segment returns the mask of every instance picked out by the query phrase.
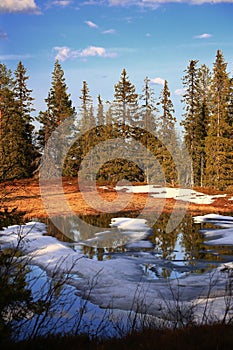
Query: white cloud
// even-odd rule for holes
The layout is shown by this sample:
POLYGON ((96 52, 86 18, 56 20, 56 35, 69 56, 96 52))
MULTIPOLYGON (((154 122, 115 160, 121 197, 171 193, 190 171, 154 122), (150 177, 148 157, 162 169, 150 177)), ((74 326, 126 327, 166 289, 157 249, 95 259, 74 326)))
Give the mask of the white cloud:
POLYGON ((102 47, 90 46, 80 52, 80 57, 98 56, 101 57, 112 57, 110 58, 116 57, 116 54, 112 52, 107 52, 105 48, 102 47))
POLYGON ((69 5, 74 1, 70 0, 54 0, 52 3, 53 5, 58 6, 65 7, 69 5))
POLYGON ((85 22, 89 27, 94 28, 98 28, 98 25, 91 21, 85 21, 85 22))
POLYGON ((108 0, 108 4, 111 6, 133 6, 133 5, 141 7, 149 7, 155 9, 160 5, 160 1, 156 1, 138 0, 108 0))
POLYGON ((0 5, 0 12, 10 12, 14 13, 21 12, 25 12, 39 14, 40 12, 35 2, 35 0, 1 0, 0 5))
POLYGON ((207 39, 213 36, 210 34, 205 33, 198 35, 194 36, 194 38, 199 39, 207 39))
POLYGON ((116 32, 116 30, 114 29, 108 29, 110 30, 106 30, 102 31, 102 34, 115 34, 116 32))
POLYGON ((85 2, 83 4, 87 5, 100 4, 98 5, 105 4, 106 4, 110 6, 137 6, 146 8, 146 7, 154 9, 158 8, 160 5, 168 3, 185 3, 193 5, 211 4, 226 3, 233 3, 233 0, 102 0, 98 1, 92 0, 88 0, 90 1, 83 1, 85 2))
POLYGON ((60 61, 65 61, 69 59, 73 59, 77 57, 77 51, 73 51, 69 48, 65 46, 61 47, 58 46, 53 48, 55 49, 53 50, 57 51, 56 59, 58 59, 60 61))
POLYGON ((73 50, 70 48, 65 46, 61 47, 58 46, 53 48, 55 49, 53 50, 57 51, 56 59, 60 61, 64 61, 72 59, 80 58, 95 57, 102 57, 106 58, 107 57, 112 58, 116 57, 116 53, 112 52, 108 52, 105 48, 101 47, 94 46, 90 46, 82 50, 73 50))
POLYGON ((159 85, 164 85, 165 80, 159 77, 155 77, 157 78, 150 79, 150 83, 152 84, 159 85))

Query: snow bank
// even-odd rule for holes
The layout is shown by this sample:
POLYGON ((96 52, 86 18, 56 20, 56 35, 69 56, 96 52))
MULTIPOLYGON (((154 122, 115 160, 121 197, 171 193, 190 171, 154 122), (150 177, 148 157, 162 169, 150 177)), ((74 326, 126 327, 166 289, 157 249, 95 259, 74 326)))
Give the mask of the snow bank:
POLYGON ((233 245, 233 217, 214 214, 206 214, 208 215, 194 217, 194 221, 197 223, 210 223, 214 225, 219 227, 223 227, 223 229, 217 229, 211 230, 212 229, 201 230, 204 235, 206 239, 205 243, 209 245, 233 245))
POLYGON ((114 190, 119 191, 125 190, 128 193, 149 193, 152 197, 157 198, 173 198, 177 200, 184 201, 197 204, 209 204, 213 203, 215 199, 226 196, 226 194, 222 195, 214 195, 214 196, 201 193, 190 189, 178 188, 161 187, 154 185, 144 185, 140 186, 116 186, 114 190))
MULTIPOLYGON (((20 246, 25 255, 29 258, 31 263, 41 267, 50 274, 55 270, 59 273, 65 274, 69 273, 71 277, 68 282, 79 290, 79 294, 85 296, 90 287, 90 301, 102 307, 108 307, 125 310, 135 310, 157 316, 161 316, 161 303, 165 300, 173 300, 176 290, 183 302, 191 303, 202 295, 204 298, 208 291, 208 287, 209 275, 205 273, 201 275, 195 274, 187 274, 181 279, 182 284, 175 279, 168 282, 162 279, 152 280, 146 277, 142 266, 148 265, 159 266, 164 266, 164 260, 155 256, 145 253, 139 253, 137 257, 129 255, 117 255, 108 260, 101 261, 91 260, 79 252, 75 251, 64 243, 59 242, 56 238, 45 236, 46 228, 44 224, 36 222, 31 222, 22 226, 12 226, 0 232, 0 241, 3 248, 13 244, 15 247, 22 238, 20 246)), ((134 233, 140 238, 135 242, 138 246, 146 244, 141 238, 141 231, 135 231, 135 225, 142 230, 144 234, 148 234, 148 227, 145 221, 141 220, 122 218, 113 219, 112 225, 121 229, 126 229, 128 233, 134 233)), ((218 291, 218 295, 223 296, 225 292, 225 275, 226 263, 216 270, 216 284, 214 285, 213 292, 218 291)), ((233 226, 233 219, 224 217, 224 220, 232 221, 233 226)), ((200 217, 196 220, 206 220, 207 218, 200 217)), ((215 221, 220 218, 212 217, 215 221)))

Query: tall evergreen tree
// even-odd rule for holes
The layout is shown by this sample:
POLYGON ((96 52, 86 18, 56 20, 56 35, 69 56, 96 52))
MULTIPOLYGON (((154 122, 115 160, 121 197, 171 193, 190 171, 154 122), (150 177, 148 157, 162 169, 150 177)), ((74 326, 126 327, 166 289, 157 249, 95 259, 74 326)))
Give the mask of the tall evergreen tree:
POLYGON ((147 76, 144 80, 144 84, 140 98, 142 102, 140 108, 140 116, 141 120, 139 124, 140 128, 137 133, 136 137, 144 146, 147 150, 147 152, 143 152, 143 156, 141 158, 141 162, 143 162, 143 166, 145 170, 145 177, 148 184, 151 179, 151 173, 153 173, 152 169, 154 165, 154 163, 151 159, 150 153, 157 153, 158 145, 155 136, 157 132, 157 116, 158 110, 155 103, 154 91, 151 88, 150 84, 150 80, 147 76))
POLYGON ((22 131, 27 151, 25 155, 25 160, 24 164, 25 168, 25 172, 27 172, 28 176, 31 176, 36 166, 35 162, 39 155, 34 143, 34 127, 32 123, 34 119, 32 118, 31 114, 34 110, 33 105, 33 99, 31 95, 32 90, 28 89, 27 84, 29 77, 26 75, 27 71, 21 61, 20 61, 15 72, 14 91, 16 100, 18 103, 18 111, 20 115, 22 127, 22 131))
POLYGON ((81 90, 81 94, 79 98, 81 102, 80 108, 79 109, 80 113, 79 122, 79 128, 82 132, 87 131, 88 131, 92 128, 95 127, 96 123, 94 116, 93 109, 93 102, 88 85, 87 81, 83 81, 82 89, 81 90))
POLYGON ((20 81, 24 83, 25 90, 27 90, 25 82, 26 77, 19 79, 16 74, 16 80, 15 82, 11 72, 5 65, 1 64, 0 67, 0 158, 0 180, 30 177, 32 174, 32 164, 33 159, 32 144, 29 131, 31 127, 30 122, 29 114, 25 113, 22 108, 22 102, 26 103, 27 99, 22 97, 20 100, 18 93, 20 91, 17 89, 20 81))
POLYGON ((142 120, 141 126, 147 130, 149 130, 153 133, 155 133, 157 128, 157 123, 156 114, 158 113, 158 109, 156 107, 155 102, 154 91, 151 89, 150 84, 150 80, 147 76, 144 80, 144 85, 142 90, 142 94, 140 95, 140 99, 142 102, 141 109, 140 107, 140 112, 142 120))
POLYGON ((131 83, 127 74, 126 69, 123 69, 120 78, 119 82, 115 84, 114 89, 115 89, 114 96, 114 112, 116 123, 119 125, 127 125, 125 124, 131 125, 135 124, 138 120, 138 96, 135 86, 131 83))
POLYGON ((209 68, 204 64, 198 69, 198 82, 197 84, 198 88, 197 95, 198 93, 197 108, 197 114, 195 126, 196 130, 196 134, 199 140, 196 144, 196 150, 195 154, 196 154, 195 160, 196 168, 194 172, 195 174, 195 184, 198 185, 203 186, 205 166, 206 162, 205 149, 205 143, 211 108, 211 94, 210 92, 211 76, 209 68))
MULTIPOLYGON (((87 82, 84 80, 82 84, 81 95, 78 97, 81 102, 79 109, 78 124, 78 136, 79 136, 69 152, 69 156, 71 160, 73 170, 75 170, 72 175, 76 174, 83 159, 88 153, 91 149, 95 145, 97 141, 96 120, 94 114, 93 102, 87 82)), ((92 178, 91 172, 92 156, 89 162, 89 169, 85 169, 86 172, 84 176, 88 178, 92 178)), ((83 173, 84 175, 84 168, 83 173)))
POLYGON ((72 102, 70 98, 70 94, 67 93, 67 86, 65 81, 64 72, 58 60, 56 60, 53 71, 52 76, 51 87, 49 91, 48 96, 45 100, 48 109, 44 112, 40 112, 38 120, 42 125, 39 131, 38 138, 40 144, 43 148, 46 143, 54 130, 66 119, 74 116, 75 110, 72 106, 72 102))
POLYGON ((198 60, 191 60, 185 72, 183 79, 183 84, 185 91, 182 102, 186 103, 184 107, 185 112, 184 115, 184 119, 181 124, 184 126, 184 137, 185 143, 190 155, 192 161, 191 168, 192 179, 191 180, 191 185, 198 185, 198 175, 196 174, 200 172, 199 165, 200 167, 199 160, 197 160, 196 155, 197 148, 199 144, 200 136, 198 130, 197 124, 199 124, 198 95, 198 70, 197 66, 198 60))
POLYGON ((68 141, 67 138, 74 135, 75 108, 72 106, 72 102, 68 93, 63 70, 58 60, 55 60, 54 69, 52 73, 51 87, 45 100, 47 107, 46 111, 39 113, 38 120, 41 124, 41 127, 38 133, 38 141, 42 151, 50 139, 49 146, 44 153, 43 161, 51 165, 46 167, 48 173, 45 175, 48 177, 60 176, 61 171, 61 167, 64 173, 69 172, 70 162, 65 160, 64 165, 62 163, 67 155, 67 145, 68 141), (68 124, 61 123, 66 120, 70 120, 68 124), (56 128, 61 125, 58 132, 56 128), (50 137, 53 133, 52 140, 50 137), (56 131, 56 136, 54 133, 56 131))
POLYGON ((229 104, 231 93, 231 88, 229 76, 227 72, 227 64, 224 59, 222 52, 218 49, 213 68, 213 77, 211 87, 212 98, 211 101, 212 108, 206 140, 206 163, 205 182, 207 185, 219 188, 224 188, 229 185, 232 185, 233 181, 233 156, 232 121, 229 112, 229 104))
POLYGON ((161 147, 160 154, 157 156, 160 158, 166 181, 166 182, 174 184, 177 180, 177 171, 175 165, 175 154, 177 154, 179 146, 178 145, 175 128, 176 119, 174 115, 175 111, 174 112, 174 107, 172 101, 170 97, 170 92, 167 81, 165 80, 163 89, 162 89, 158 104, 161 108, 162 112, 159 121, 159 130, 158 132, 159 138, 162 142, 163 146, 161 147))
POLYGON ((98 98, 97 116, 97 125, 100 126, 105 124, 104 111, 103 101, 102 100, 100 95, 98 95, 98 96, 97 100, 98 98))

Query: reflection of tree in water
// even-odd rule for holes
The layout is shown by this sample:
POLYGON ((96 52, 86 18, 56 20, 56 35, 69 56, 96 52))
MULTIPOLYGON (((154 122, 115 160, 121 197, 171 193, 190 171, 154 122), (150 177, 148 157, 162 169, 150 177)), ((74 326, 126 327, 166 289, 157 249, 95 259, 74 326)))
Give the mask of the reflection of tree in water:
POLYGON ((171 233, 167 233, 166 230, 167 225, 171 214, 163 213, 158 219, 154 225, 153 226, 153 233, 150 238, 151 242, 155 245, 155 249, 161 253, 162 253, 162 258, 167 259, 173 259, 174 257, 174 250, 177 239, 177 236, 179 232, 177 229, 173 230, 171 233))
MULTIPOLYGON (((196 266, 197 262, 203 260, 212 262, 223 261, 223 255, 233 256, 232 247, 214 247, 205 245, 203 235, 199 230, 209 228, 216 228, 212 225, 208 224, 194 224, 192 216, 187 214, 176 228, 176 229, 169 233, 165 231, 170 218, 170 214, 162 213, 152 227, 152 231, 148 239, 154 244, 150 251, 161 254, 162 259, 173 260, 177 259, 176 245, 177 241, 182 251, 182 258, 187 261, 189 265, 196 266)), ((102 213, 95 215, 83 215, 79 217, 75 216, 71 217, 62 216, 54 218, 52 223, 50 219, 46 220, 48 230, 48 234, 57 237, 60 241, 69 242, 75 242, 86 241, 94 237, 96 233, 104 231, 108 228, 113 218, 117 217, 127 217, 136 218, 139 214, 135 212, 127 213, 123 212, 118 214, 102 213), (62 228, 62 232, 56 226, 62 228)), ((100 260, 111 258, 111 254, 118 253, 124 253, 128 251, 125 245, 124 239, 116 241, 114 246, 114 241, 108 240, 108 234, 102 243, 98 247, 98 241, 92 243, 94 244, 84 245, 80 248, 82 252, 90 258, 94 258, 100 260)), ((161 273, 167 278, 170 270, 165 269, 161 273)))

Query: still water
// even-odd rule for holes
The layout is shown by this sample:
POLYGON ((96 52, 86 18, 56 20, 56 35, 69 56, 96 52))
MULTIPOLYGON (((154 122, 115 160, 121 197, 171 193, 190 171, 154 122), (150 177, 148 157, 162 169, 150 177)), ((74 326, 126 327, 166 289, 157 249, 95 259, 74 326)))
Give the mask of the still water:
MULTIPOLYGON (((187 214, 172 232, 166 233, 166 227, 171 215, 164 213, 160 215, 152 226, 142 225, 130 230, 119 227, 113 227, 112 224, 117 216, 117 214, 105 214, 67 217, 61 216, 53 218, 53 222, 49 219, 46 221, 48 234, 55 237, 75 250, 84 254, 89 258, 101 261, 114 258, 120 255, 125 257, 129 256, 137 259, 142 270, 144 278, 148 280, 155 280, 167 278, 179 278, 191 273, 196 273, 200 274, 216 267, 224 262, 233 261, 233 245, 217 245, 213 246, 207 245, 201 230, 213 229, 217 227, 209 223, 194 223, 192 216, 187 214)), ((120 213, 118 217, 136 218, 138 214, 132 213, 120 213)))

